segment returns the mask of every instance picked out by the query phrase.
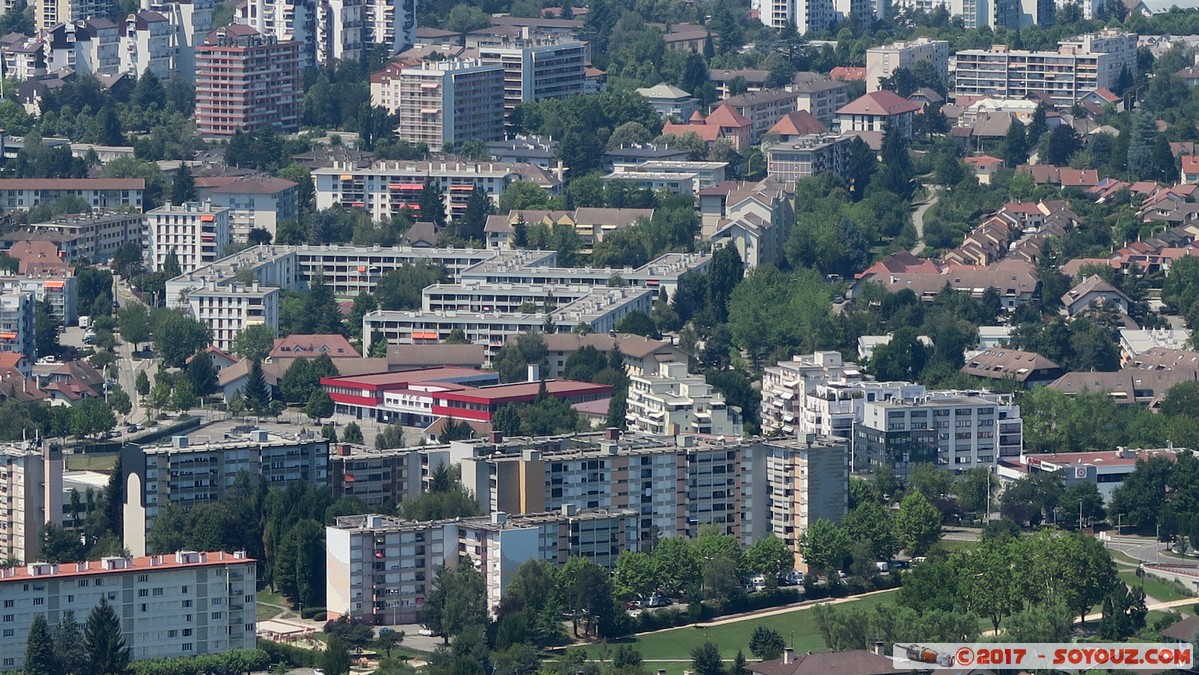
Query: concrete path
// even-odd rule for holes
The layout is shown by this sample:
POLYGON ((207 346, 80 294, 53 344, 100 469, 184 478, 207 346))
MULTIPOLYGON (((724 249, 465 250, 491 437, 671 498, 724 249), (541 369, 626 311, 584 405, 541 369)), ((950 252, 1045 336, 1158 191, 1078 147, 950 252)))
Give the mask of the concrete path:
POLYGON ((940 195, 941 186, 931 185, 926 186, 928 195, 924 201, 919 203, 913 213, 912 217, 917 239, 917 243, 911 250, 912 255, 919 255, 926 247, 924 240, 924 217, 926 213, 931 207, 937 203, 940 195))

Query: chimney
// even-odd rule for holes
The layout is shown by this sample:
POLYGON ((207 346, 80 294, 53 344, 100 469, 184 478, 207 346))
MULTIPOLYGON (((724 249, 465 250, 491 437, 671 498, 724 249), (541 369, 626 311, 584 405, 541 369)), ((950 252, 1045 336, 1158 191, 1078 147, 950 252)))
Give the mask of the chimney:
POLYGON ((785 664, 790 664, 794 663, 794 649, 789 647, 784 649, 782 662, 785 664))
POLYGON ((873 644, 875 653, 880 656, 888 656, 886 652, 885 642, 881 641, 875 641, 873 644))
POLYGON ((496 431, 494 430, 489 432, 489 442, 497 444, 503 442, 504 438, 502 432, 496 431))
POLYGON ((618 441, 620 438, 620 429, 617 427, 606 427, 604 434, 604 439, 610 441, 618 441))
POLYGON ((351 455, 351 449, 349 444, 340 444, 339 447, 339 455, 344 457, 351 455))
POLYGON ((538 382, 541 380, 539 364, 534 363, 532 364, 528 364, 527 369, 527 382, 538 382))

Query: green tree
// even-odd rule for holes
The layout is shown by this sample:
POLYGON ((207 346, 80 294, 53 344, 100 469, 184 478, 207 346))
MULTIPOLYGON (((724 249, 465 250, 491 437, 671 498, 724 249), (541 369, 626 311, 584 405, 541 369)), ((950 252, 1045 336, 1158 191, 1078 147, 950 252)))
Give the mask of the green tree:
POLYGON ((317 520, 305 519, 295 523, 282 537, 274 560, 273 581, 277 588, 296 606, 323 606, 325 589, 324 579, 325 573, 325 529, 317 520))
POLYGON ((80 437, 108 431, 115 427, 116 421, 113 411, 101 398, 85 398, 71 407, 71 432, 80 437))
POLYGON ((444 227, 446 223, 446 218, 444 197, 439 183, 431 177, 427 177, 424 183, 418 199, 419 216, 421 220, 434 223, 437 227, 444 227))
POLYGON ((167 366, 174 367, 183 367, 186 359, 209 345, 211 337, 208 327, 204 324, 175 310, 159 310, 160 314, 154 324, 153 333, 154 348, 167 366))
POLYGON ((613 573, 613 581, 617 594, 621 597, 629 597, 649 594, 659 587, 659 579, 651 556, 643 551, 622 550, 617 558, 613 573))
POLYGON ((859 502, 843 519, 842 524, 851 541, 870 542, 875 560, 890 560, 899 548, 890 511, 882 506, 876 499, 859 502))
POLYGON ((504 213, 509 213, 514 210, 523 210, 544 208, 550 206, 551 196, 548 191, 536 184, 528 181, 519 180, 511 182, 501 193, 499 201, 499 212, 504 213))
POLYGON ((1085 527, 1087 523, 1091 523, 1104 520, 1106 514, 1102 497, 1098 491, 1096 484, 1090 481, 1083 480, 1075 482, 1065 489, 1059 501, 1062 517, 1060 522, 1068 527, 1085 527))
POLYGON ((73 611, 63 611, 60 621, 53 629, 52 638, 54 650, 54 663, 59 664, 75 664, 62 669, 58 672, 80 673, 87 661, 87 657, 84 642, 83 629, 76 619, 73 611))
POLYGON ((191 410, 199 405, 199 399, 193 386, 190 379, 182 378, 176 382, 173 390, 171 402, 173 407, 178 410, 183 411, 191 410))
POLYGON ((317 659, 318 667, 327 675, 349 675, 351 664, 351 660, 347 643, 341 637, 331 636, 326 644, 325 649, 321 651, 317 659))
POLYGON ((245 384, 241 390, 245 403, 246 408, 256 414, 261 414, 268 408, 271 398, 270 391, 265 381, 265 375, 260 361, 254 360, 251 364, 249 373, 245 384))
POLYGON ((90 675, 124 675, 130 671, 131 656, 130 651, 121 633, 121 624, 117 613, 103 596, 89 614, 84 629, 84 649, 86 653, 86 672, 90 675))
POLYGON ((196 193, 195 182, 190 170, 185 162, 176 171, 172 183, 170 200, 172 204, 182 204, 196 200, 196 193))
POLYGON ((768 661, 780 658, 787 645, 782 634, 775 630, 759 625, 754 628, 749 643, 750 652, 761 661, 768 661))
POLYGON ((359 426, 356 422, 350 422, 344 427, 342 435, 342 441, 348 443, 360 445, 364 443, 363 435, 359 426))
POLYGON ((483 578, 468 558, 453 569, 440 568, 432 592, 428 593, 421 617, 422 624, 448 641, 471 630, 481 628, 487 623, 486 592, 483 578))
POLYGON ((322 389, 315 389, 309 398, 305 407, 305 414, 314 421, 318 421, 325 418, 332 416, 334 409, 334 403, 329 394, 322 389))
POLYGON ((139 351, 139 346, 151 338, 151 318, 150 313, 146 306, 139 302, 130 302, 119 311, 117 317, 117 322, 122 339, 133 346, 133 351, 139 351))
POLYGON ((487 218, 493 211, 492 203, 489 195, 477 184, 468 197, 467 203, 461 221, 458 225, 458 235, 467 240, 482 241, 484 237, 484 228, 487 218))
POLYGON ((841 568, 848 557, 851 541, 846 531, 832 521, 821 518, 812 523, 803 533, 800 538, 800 552, 809 567, 819 573, 830 573, 841 568))
POLYGON ((38 356, 57 354, 60 350, 59 343, 59 329, 62 325, 60 320, 53 313, 53 309, 48 301, 43 299, 37 302, 34 316, 35 338, 35 349, 38 356))
POLYGON ((941 517, 940 513, 919 491, 909 491, 902 501, 895 517, 896 534, 903 548, 910 554, 915 556, 924 555, 934 543, 940 539, 941 533, 940 521, 941 517))
POLYGON ((768 584, 773 585, 777 579, 792 571, 794 567, 794 553, 783 540, 771 534, 756 540, 747 550, 745 554, 745 562, 748 569, 766 577, 768 584))
POLYGON ((118 386, 113 386, 110 391, 107 398, 107 402, 110 408, 117 413, 123 415, 128 415, 132 409, 132 402, 128 394, 118 386))
POLYGON ((237 356, 254 361, 261 361, 267 358, 273 348, 275 337, 275 330, 264 324, 252 324, 240 330, 234 338, 232 349, 237 356))
POLYGON ((60 669, 55 660, 54 647, 50 629, 44 614, 39 613, 34 616, 27 639, 23 672, 27 675, 57 675, 65 669, 60 669))
POLYGON ((691 653, 692 671, 698 675, 727 675, 719 648, 716 644, 706 640, 702 645, 695 647, 691 653))
POLYGON ((204 352, 199 352, 193 356, 187 366, 187 378, 190 382, 194 393, 201 397, 207 396, 216 393, 218 389, 217 373, 208 354, 204 352))
POLYGON ((386 449, 403 447, 404 443, 402 426, 394 425, 387 425, 376 434, 375 443, 376 449, 386 449))
POLYGON ((681 591, 691 595, 698 589, 701 580, 699 559, 693 548, 687 540, 680 537, 668 537, 658 541, 651 553, 651 559, 661 588, 681 591))
POLYGON ((548 351, 543 338, 540 334, 531 331, 527 331, 519 334, 500 349, 495 359, 495 368, 502 382, 518 382, 526 379, 527 366, 531 364, 537 364, 543 372, 548 368, 548 351))
POLYGON ((968 470, 959 475, 955 481, 953 491, 957 498, 959 504, 965 511, 973 513, 982 513, 988 509, 988 503, 997 487, 998 481, 991 477, 989 468, 977 468, 968 470))

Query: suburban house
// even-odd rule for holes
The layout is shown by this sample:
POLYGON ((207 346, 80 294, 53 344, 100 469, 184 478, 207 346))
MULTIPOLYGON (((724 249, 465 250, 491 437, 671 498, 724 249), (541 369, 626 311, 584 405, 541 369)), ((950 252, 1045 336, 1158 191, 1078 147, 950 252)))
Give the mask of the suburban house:
POLYGON ((1107 307, 1114 307, 1122 314, 1127 314, 1130 302, 1129 298, 1125 294, 1098 275, 1092 275, 1077 285, 1062 296, 1063 310, 1067 317, 1074 317, 1087 310, 1095 303, 1107 307))
POLYGON ((903 136, 911 136, 913 119, 916 113, 921 110, 921 105, 907 100, 888 90, 880 90, 862 96, 840 108, 836 111, 837 127, 842 133, 868 131, 884 132, 889 126, 896 128, 903 136))

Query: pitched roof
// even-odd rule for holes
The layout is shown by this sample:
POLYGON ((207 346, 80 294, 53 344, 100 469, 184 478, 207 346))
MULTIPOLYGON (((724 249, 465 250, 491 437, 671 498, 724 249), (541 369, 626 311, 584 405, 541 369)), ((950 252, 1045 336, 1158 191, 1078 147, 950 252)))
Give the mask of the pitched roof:
POLYGON ((1127 301, 1128 299, 1124 293, 1097 274, 1095 274, 1082 281, 1063 295, 1061 299, 1064 305, 1068 306, 1080 300, 1091 293, 1116 293, 1127 301))
POLYGON ((647 88, 643 88, 635 89, 636 93, 648 99, 686 99, 691 97, 691 93, 664 82, 647 88))
POLYGON ((911 672, 896 668, 894 662, 891 658, 863 650, 851 650, 842 652, 795 654, 788 663, 786 658, 760 662, 748 665, 750 671, 764 675, 887 675, 911 672))
POLYGON ((825 133, 828 129, 808 111, 798 111, 786 114, 781 118, 768 130, 768 134, 776 134, 780 136, 790 136, 825 133))
POLYGON ((715 125, 723 127, 752 127, 752 122, 729 106, 725 105, 721 105, 714 110, 705 120, 705 124, 710 125, 715 125))
POLYGON ((964 161, 966 164, 978 167, 995 166, 1003 166, 1003 160, 989 155, 978 155, 965 158, 964 161))
MULTIPOLYGON (((298 184, 287 180, 265 175, 252 175, 248 176, 236 176, 220 185, 213 186, 210 191, 214 193, 239 194, 274 194, 295 188, 298 184)), ((201 179, 197 177, 196 182, 198 188, 201 179)))
POLYGON ((1199 173, 1199 156, 1193 155, 1186 155, 1181 157, 1181 170, 1183 173, 1190 174, 1199 173))
POLYGON ((1026 382, 1037 370, 1061 371, 1061 366, 1037 353, 1005 348, 993 348, 984 351, 970 358, 961 369, 965 374, 991 379, 1001 379, 1012 378, 1019 382, 1026 382))
MULTIPOLYGON (((602 352, 609 352, 615 347, 619 348, 622 354, 631 358, 642 359, 649 355, 660 352, 668 352, 681 354, 683 353, 668 342, 643 337, 638 335, 623 333, 610 334, 600 333, 584 334, 570 333, 542 334, 548 351, 572 352, 589 345, 602 352)), ((515 342, 517 336, 509 337, 509 342, 515 342)))
POLYGON ((830 71, 829 76, 833 79, 846 82, 855 81, 860 81, 866 79, 866 68, 860 67, 837 66, 830 71))
POLYGON ((481 368, 485 360, 485 347, 480 344, 414 344, 412 345, 392 345, 388 347, 386 360, 389 368, 396 370, 406 370, 439 366, 474 368, 481 368))
POLYGON ((1192 642, 1199 631, 1199 616, 1191 616, 1187 617, 1167 628, 1161 631, 1161 636, 1165 638, 1169 638, 1183 642, 1192 642))
POLYGON ((312 334, 308 335, 295 334, 276 339, 269 357, 295 357, 304 356, 315 357, 325 353, 331 358, 361 358, 360 354, 349 342, 344 336, 336 334, 312 334))
POLYGON ((920 105, 907 100, 895 93, 887 90, 878 90, 864 95, 842 107, 836 111, 838 115, 857 115, 892 116, 915 112, 921 109, 920 105))

